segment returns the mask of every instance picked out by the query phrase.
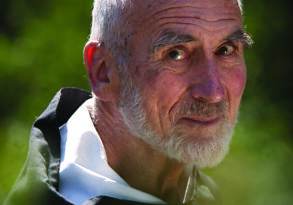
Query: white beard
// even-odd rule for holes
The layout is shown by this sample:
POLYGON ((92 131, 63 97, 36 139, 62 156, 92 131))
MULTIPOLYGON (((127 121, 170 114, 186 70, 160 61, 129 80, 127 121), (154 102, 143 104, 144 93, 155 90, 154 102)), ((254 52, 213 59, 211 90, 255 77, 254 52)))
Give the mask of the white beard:
POLYGON ((147 120, 146 113, 142 106, 142 98, 137 87, 133 83, 129 76, 124 76, 124 84, 122 85, 123 89, 121 93, 120 100, 119 109, 123 117, 125 124, 133 135, 143 140, 153 148, 163 153, 168 157, 190 165, 194 165, 199 168, 213 167, 219 164, 224 158, 228 152, 231 139, 235 123, 230 123, 225 119, 214 136, 210 136, 202 140, 197 140, 196 136, 192 138, 171 130, 169 137, 159 137, 154 131, 147 120))

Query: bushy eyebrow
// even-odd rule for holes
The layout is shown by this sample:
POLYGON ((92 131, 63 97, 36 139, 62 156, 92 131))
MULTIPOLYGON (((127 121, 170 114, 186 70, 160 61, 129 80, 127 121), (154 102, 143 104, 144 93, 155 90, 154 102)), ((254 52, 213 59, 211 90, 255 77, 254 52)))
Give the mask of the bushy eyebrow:
MULTIPOLYGON (((191 42, 195 42, 199 40, 188 34, 179 34, 172 31, 166 31, 168 32, 163 32, 154 42, 151 48, 151 53, 155 53, 158 49, 168 46, 191 42)), ((254 43, 250 35, 247 33, 242 29, 237 29, 236 31, 229 35, 223 40, 228 41, 238 41, 242 42, 245 47, 251 47, 254 43)))
POLYGON ((254 43, 252 37, 242 29, 239 29, 237 30, 224 39, 226 41, 239 41, 246 47, 251 47, 253 44, 254 43))
POLYGON ((193 36, 186 34, 178 34, 174 32, 170 31, 162 33, 156 40, 155 40, 151 48, 151 52, 154 53, 159 49, 164 47, 169 46, 185 43, 191 42, 194 41, 198 41, 193 36))

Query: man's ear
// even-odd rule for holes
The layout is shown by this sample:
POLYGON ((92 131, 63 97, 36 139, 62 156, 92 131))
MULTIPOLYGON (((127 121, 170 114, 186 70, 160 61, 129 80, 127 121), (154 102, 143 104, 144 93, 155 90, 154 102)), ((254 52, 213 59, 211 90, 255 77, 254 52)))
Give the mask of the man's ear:
POLYGON ((85 45, 84 52, 84 61, 86 66, 89 79, 93 93, 101 100, 104 101, 112 101, 114 96, 114 92, 115 90, 113 86, 115 85, 113 75, 112 77, 114 71, 115 72, 110 64, 108 64, 107 60, 109 59, 108 54, 102 43, 96 42, 90 42, 85 45))

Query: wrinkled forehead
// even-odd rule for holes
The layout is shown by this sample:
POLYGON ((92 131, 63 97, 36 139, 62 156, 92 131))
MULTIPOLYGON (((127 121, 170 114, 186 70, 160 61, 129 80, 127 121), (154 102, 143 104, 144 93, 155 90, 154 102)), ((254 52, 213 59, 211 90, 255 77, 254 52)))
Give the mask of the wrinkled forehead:
POLYGON ((198 7, 204 7, 211 8, 215 6, 223 5, 227 6, 229 5, 236 8, 238 7, 239 9, 239 3, 238 5, 239 0, 133 0, 131 1, 133 5, 141 6, 145 8, 149 8, 156 7, 168 4, 177 5, 192 5, 198 7))
POLYGON ((132 0, 132 5, 128 14, 128 18, 137 23, 142 24, 146 20, 154 17, 163 13, 173 13, 174 17, 182 12, 184 13, 188 8, 193 10, 193 14, 198 18, 201 18, 212 21, 221 18, 237 18, 242 19, 240 7, 237 0, 132 0))

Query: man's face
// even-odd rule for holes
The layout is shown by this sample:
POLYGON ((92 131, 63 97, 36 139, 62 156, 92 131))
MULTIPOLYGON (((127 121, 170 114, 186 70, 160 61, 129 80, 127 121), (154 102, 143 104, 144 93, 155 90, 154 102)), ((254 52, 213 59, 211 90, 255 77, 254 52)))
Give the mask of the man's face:
POLYGON ((132 133, 143 139, 152 146, 169 156, 185 163, 193 163, 199 167, 213 166, 219 163, 227 152, 234 125, 236 120, 241 97, 244 89, 246 78, 246 70, 243 55, 245 36, 242 29, 242 20, 238 5, 231 0, 194 0, 192 1, 148 1, 147 5, 141 1, 137 1, 136 11, 128 20, 133 23, 132 36, 129 45, 129 57, 127 67, 128 74, 125 74, 122 86, 120 109, 125 121, 132 133))

